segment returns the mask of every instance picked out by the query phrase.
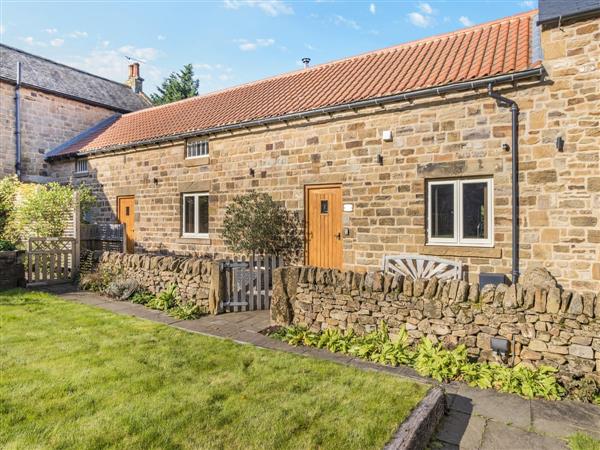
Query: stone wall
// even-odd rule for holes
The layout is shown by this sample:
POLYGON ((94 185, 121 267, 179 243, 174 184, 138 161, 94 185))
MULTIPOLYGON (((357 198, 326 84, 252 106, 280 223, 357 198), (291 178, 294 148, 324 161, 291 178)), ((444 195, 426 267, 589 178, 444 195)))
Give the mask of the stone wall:
POLYGON ((562 373, 579 375, 593 372, 600 373, 600 293, 582 295, 561 289, 544 269, 535 269, 524 275, 522 284, 508 286, 504 284, 480 286, 463 281, 439 281, 435 278, 414 280, 391 274, 345 272, 307 267, 277 269, 274 278, 274 295, 271 308, 271 319, 277 325, 299 324, 318 331, 328 328, 353 329, 359 333, 371 332, 381 320, 386 321, 393 333, 404 325, 413 341, 425 336, 450 347, 465 343, 470 355, 481 360, 496 360, 490 342, 492 337, 502 337, 510 342, 511 350, 507 362, 550 365, 559 368, 562 373))
MULTIPOLYGON (((21 87, 21 122, 22 168, 23 179, 33 181, 48 181, 50 174, 49 165, 44 159, 45 153, 72 138, 115 112, 106 108, 95 106, 29 88, 21 87)), ((15 174, 15 118, 14 85, 0 80, 0 115, 1 119, 0 136, 0 177, 15 174)), ((71 171, 74 172, 74 162, 70 161, 71 171)))
POLYGON ((0 251, 0 290, 16 288, 17 287, 24 287, 25 283, 25 276, 23 258, 24 253, 21 251, 0 251))
MULTIPOLYGON (((284 124, 210 135, 210 157, 201 165, 184 159, 184 141, 130 150, 89 158, 89 176, 73 181, 91 184, 99 200, 93 218, 105 222, 115 222, 118 195, 135 195, 136 251, 228 255, 221 233, 224 210, 234 196, 252 190, 267 192, 304 217, 304 186, 314 184, 340 184, 344 203, 352 204, 352 211, 343 211, 343 255, 344 269, 362 271, 380 269, 383 256, 403 253, 435 255, 462 261, 470 281, 477 281, 479 272, 511 273, 511 155, 501 147, 511 139, 511 111, 500 107, 482 91, 421 99, 380 108, 363 109, 284 124), (429 180, 471 176, 493 178, 494 244, 492 248, 425 245, 425 187, 429 180), (181 236, 181 193, 209 191, 209 239, 186 239, 181 236), (393 142, 386 142, 381 139, 383 130, 392 130, 393 142), (383 155, 383 166, 377 162, 377 154, 383 155), (254 168, 255 176, 249 175, 249 168, 254 168)), ((499 91, 520 103, 520 245, 521 271, 531 267, 546 267, 564 286, 580 291, 600 291, 600 136, 599 130, 600 92, 600 21, 597 17, 543 31, 544 61, 548 76, 545 83, 498 87, 499 91), (564 150, 560 153, 555 146, 556 136, 565 138, 564 150)), ((57 177, 65 181, 72 179, 72 161, 53 164, 57 177)))
POLYGON ((203 258, 159 256, 136 254, 129 254, 105 252, 100 257, 98 270, 105 270, 113 272, 120 272, 128 278, 137 280, 142 286, 153 294, 157 294, 164 290, 169 284, 176 284, 181 298, 187 302, 194 302, 213 313, 217 312, 221 291, 220 286, 221 280, 219 270, 219 263, 203 258))

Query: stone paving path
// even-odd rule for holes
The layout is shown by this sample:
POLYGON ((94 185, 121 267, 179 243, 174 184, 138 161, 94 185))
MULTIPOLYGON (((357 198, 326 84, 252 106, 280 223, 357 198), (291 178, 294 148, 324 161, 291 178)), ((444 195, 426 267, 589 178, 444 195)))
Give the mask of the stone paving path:
MULTIPOLYGON (((552 402, 540 400, 527 400, 514 395, 505 394, 490 390, 475 389, 461 383, 444 384, 448 401, 448 413, 439 426, 435 437, 430 444, 431 449, 444 449, 519 450, 542 449, 546 450, 567 449, 566 438, 578 430, 600 440, 600 407, 570 401, 552 402)), ((214 316, 206 316, 196 320, 182 321, 143 306, 126 302, 113 301, 94 293, 83 291, 73 291, 73 287, 59 286, 49 290, 65 299, 102 308, 121 314, 129 315, 162 323, 187 331, 233 340, 240 343, 328 360, 369 370, 374 370, 414 379, 431 384, 432 380, 421 377, 410 368, 381 366, 347 356, 307 347, 294 347, 258 333, 269 325, 269 316, 267 311, 231 313, 214 316)))

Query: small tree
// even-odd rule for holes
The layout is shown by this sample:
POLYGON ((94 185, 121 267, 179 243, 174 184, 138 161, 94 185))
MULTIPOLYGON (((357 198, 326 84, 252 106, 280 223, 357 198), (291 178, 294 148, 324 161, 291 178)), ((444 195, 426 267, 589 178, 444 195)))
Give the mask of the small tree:
POLYGON ((63 235, 70 218, 69 213, 72 209, 74 192, 79 192, 80 209, 82 214, 88 211, 96 200, 88 186, 74 187, 70 185, 62 185, 58 183, 39 184, 21 183, 15 178, 9 182, 1 181, 0 186, 0 201, 4 226, 1 231, 0 238, 13 243, 19 243, 31 236, 40 237, 59 237, 63 235))
POLYGON ((158 87, 158 94, 151 94, 151 99, 154 105, 160 105, 192 97, 198 95, 199 80, 194 79, 194 73, 192 64, 186 64, 179 73, 171 73, 169 77, 165 79, 160 87, 158 87))
POLYGON ((300 253, 303 245, 298 218, 281 204, 274 201, 269 194, 253 192, 248 194, 238 196, 227 206, 225 214, 223 236, 227 247, 234 252, 252 255, 257 254, 268 254, 281 256, 288 261, 293 261, 300 253))

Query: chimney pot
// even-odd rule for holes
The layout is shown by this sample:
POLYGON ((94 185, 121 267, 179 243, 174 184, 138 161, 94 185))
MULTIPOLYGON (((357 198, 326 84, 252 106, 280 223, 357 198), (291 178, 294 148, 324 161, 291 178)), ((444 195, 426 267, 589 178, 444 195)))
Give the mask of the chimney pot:
POLYGON ((308 68, 310 63, 311 59, 307 57, 303 57, 305 58, 301 58, 303 59, 301 60, 304 65, 304 68, 308 68))

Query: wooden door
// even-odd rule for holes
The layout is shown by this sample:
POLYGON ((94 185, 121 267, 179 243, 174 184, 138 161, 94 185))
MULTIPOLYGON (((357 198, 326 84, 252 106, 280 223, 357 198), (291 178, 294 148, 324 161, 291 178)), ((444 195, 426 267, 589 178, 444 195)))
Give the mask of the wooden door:
POLYGON ((307 186, 305 191, 306 213, 307 264, 318 267, 342 269, 343 264, 342 217, 342 195, 340 186, 307 186))
POLYGON ((121 224, 125 224, 126 242, 126 247, 127 253, 134 253, 135 237, 134 208, 134 196, 118 197, 118 219, 121 224))

